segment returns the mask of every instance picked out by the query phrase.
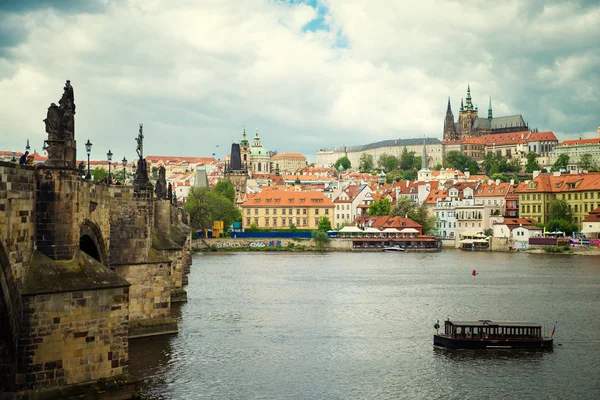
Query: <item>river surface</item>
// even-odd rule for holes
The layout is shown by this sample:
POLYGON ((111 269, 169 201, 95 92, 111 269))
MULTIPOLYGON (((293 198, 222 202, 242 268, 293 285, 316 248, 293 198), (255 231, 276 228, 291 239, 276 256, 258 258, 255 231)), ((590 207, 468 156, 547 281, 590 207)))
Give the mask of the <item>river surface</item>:
POLYGON ((151 399, 600 399, 600 257, 466 252, 445 250, 439 253, 207 253, 194 255, 187 289, 189 302, 174 308, 173 313, 179 320, 179 335, 134 340, 130 342, 130 372, 141 380, 143 397, 151 399), (549 334, 554 324, 558 320, 554 350, 545 352, 475 351, 450 351, 432 347, 433 323, 447 319, 500 319, 527 320, 542 323, 549 334), (472 269, 477 269, 479 275, 471 276, 472 269))

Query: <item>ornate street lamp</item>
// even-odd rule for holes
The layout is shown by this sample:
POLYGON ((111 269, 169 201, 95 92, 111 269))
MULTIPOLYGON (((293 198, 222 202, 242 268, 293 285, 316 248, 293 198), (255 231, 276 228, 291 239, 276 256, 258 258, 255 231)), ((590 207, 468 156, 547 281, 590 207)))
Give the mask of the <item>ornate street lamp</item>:
POLYGON ((92 144, 89 139, 88 139, 85 145, 87 156, 88 157, 87 172, 86 179, 91 179, 90 166, 90 156, 91 152, 92 144))
POLYGON ((15 155, 13 151, 13 156, 11 160, 14 164, 15 163, 17 162, 16 156, 15 158, 15 155))
POLYGON ((127 159, 124 157, 122 161, 123 169, 123 184, 125 183, 126 175, 126 171, 127 159))
POLYGON ((108 166, 108 183, 111 183, 111 176, 110 172, 111 168, 111 162, 113 154, 109 148, 108 154, 107 152, 108 166))

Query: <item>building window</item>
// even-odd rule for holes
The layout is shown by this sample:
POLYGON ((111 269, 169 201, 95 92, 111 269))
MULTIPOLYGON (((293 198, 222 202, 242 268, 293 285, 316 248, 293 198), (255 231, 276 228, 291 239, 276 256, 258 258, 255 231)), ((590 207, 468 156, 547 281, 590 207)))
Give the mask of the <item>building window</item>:
POLYGON ((251 211, 248 207, 247 211, 247 215, 250 215, 251 211))
POLYGON ((303 226, 306 226, 307 224, 307 218, 303 218, 303 226))
POLYGON ((319 218, 315 218, 314 221, 315 227, 318 227, 319 223, 319 218))
POLYGON ((265 226, 269 226, 269 222, 270 218, 268 217, 266 217, 265 220, 265 226))
POLYGON ((246 225, 249 226, 251 225, 251 221, 250 223, 251 219, 250 218, 246 218, 246 225))
POLYGON ((303 215, 306 215, 307 213, 307 209, 303 209, 303 215))
POLYGON ((300 215, 300 209, 297 209, 296 211, 296 215, 300 215))
POLYGON ((273 211, 273 215, 277 215, 277 209, 274 208, 273 211))
POLYGON ((282 215, 286 215, 286 210, 284 207, 282 210, 282 215))
POLYGON ((315 215, 319 215, 319 210, 317 207, 315 210, 315 215))
POLYGON ((325 209, 325 215, 329 215, 329 209, 325 209))
POLYGON ((254 224, 258 226, 259 225, 258 222, 258 218, 255 217, 254 220, 254 224))
POLYGON ((267 208, 265 210, 265 214, 268 215, 269 215, 269 210, 271 209, 267 208))
POLYGON ((254 215, 258 215, 258 209, 254 209, 254 215))
POLYGON ((277 226, 277 218, 273 218, 273 226, 277 226))

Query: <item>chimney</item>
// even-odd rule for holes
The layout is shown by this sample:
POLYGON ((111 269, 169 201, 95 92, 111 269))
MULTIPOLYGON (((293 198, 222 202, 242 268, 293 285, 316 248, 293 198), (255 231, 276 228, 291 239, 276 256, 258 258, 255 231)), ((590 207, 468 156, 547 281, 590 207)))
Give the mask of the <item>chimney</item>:
POLYGON ((561 172, 559 171, 554 171, 553 174, 554 177, 559 177, 561 174, 561 172))
POLYGON ((493 181, 494 180, 489 179, 487 182, 488 185, 492 185, 493 181))
POLYGON ((470 171, 465 171, 464 174, 465 178, 468 180, 470 177, 470 171))
POLYGON ((511 179, 510 181, 510 185, 513 186, 514 184, 514 179, 511 179))
POLYGON ((497 187, 501 182, 500 179, 496 179, 495 183, 497 187))

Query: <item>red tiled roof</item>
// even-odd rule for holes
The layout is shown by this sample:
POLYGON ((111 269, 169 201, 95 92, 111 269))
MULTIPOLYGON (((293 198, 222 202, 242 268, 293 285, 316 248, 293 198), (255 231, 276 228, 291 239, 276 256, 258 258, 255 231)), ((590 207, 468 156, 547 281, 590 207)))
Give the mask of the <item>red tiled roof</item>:
POLYGON ((600 138, 591 138, 589 139, 568 140, 562 141, 564 142, 559 143, 559 146, 567 146, 588 145, 593 145, 600 144, 600 138))
POLYGON ((549 131, 545 132, 531 132, 527 138, 526 136, 527 142, 540 141, 558 141, 555 135, 552 131, 549 131))
POLYGON ((518 188, 515 192, 520 193, 550 192, 553 193, 568 192, 589 191, 591 190, 600 191, 600 173, 572 174, 562 174, 559 176, 555 176, 550 173, 543 173, 539 175, 528 184, 518 188))
POLYGON ((302 192, 279 190, 271 187, 269 190, 265 190, 246 200, 242 205, 242 207, 285 207, 289 206, 304 207, 318 207, 322 208, 327 207, 331 208, 335 206, 322 192, 314 191, 302 192))

